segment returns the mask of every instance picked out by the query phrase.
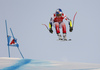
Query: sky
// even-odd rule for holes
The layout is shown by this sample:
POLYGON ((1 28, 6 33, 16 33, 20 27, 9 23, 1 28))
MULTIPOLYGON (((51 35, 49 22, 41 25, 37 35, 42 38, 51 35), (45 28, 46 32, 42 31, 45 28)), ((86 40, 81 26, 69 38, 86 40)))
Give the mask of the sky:
MULTIPOLYGON (((19 44, 19 47, 24 57, 24 58, 41 60, 45 60, 64 61, 76 62, 95 63, 99 63, 100 65, 100 36, 99 38, 100 34, 99 27, 100 26, 99 22, 100 10, 100 4, 99 6, 100 1, 98 0, 94 1, 96 0, 0 0, 0 57, 8 57, 8 51, 6 33, 5 20, 7 20, 8 30, 9 35, 11 35, 10 29, 11 27, 14 34, 14 35, 17 39, 19 44), (45 25, 49 26, 49 22, 51 17, 55 12, 57 8, 61 8, 63 12, 64 13, 72 20, 75 13, 76 11, 77 13, 75 20, 75 23, 73 32, 69 32, 69 30, 68 21, 63 20, 66 24, 67 30, 67 38, 70 39, 71 37, 72 41, 68 42, 70 41, 61 42, 63 41, 57 41, 58 38, 56 34, 55 28, 53 28, 54 33, 52 34, 50 34, 46 27, 41 24, 47 24, 45 25)), ((21 58, 20 53, 19 53, 17 48, 15 47, 10 47, 10 51, 11 57, 17 58, 21 58)))

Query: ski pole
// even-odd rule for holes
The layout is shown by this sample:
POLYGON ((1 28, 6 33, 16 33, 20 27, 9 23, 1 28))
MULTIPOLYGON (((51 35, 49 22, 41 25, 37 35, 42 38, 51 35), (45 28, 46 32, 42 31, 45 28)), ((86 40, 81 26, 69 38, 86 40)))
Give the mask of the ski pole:
POLYGON ((74 23, 77 12, 76 12, 73 18, 73 26, 74 28, 74 23))
POLYGON ((47 29, 49 30, 49 29, 46 24, 41 24, 45 26, 46 26, 47 29))

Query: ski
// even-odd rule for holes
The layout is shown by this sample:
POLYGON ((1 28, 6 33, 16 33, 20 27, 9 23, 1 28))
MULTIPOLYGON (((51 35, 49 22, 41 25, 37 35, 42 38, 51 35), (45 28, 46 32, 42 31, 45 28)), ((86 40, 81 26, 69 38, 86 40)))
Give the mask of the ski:
POLYGON ((64 39, 61 40, 57 39, 57 41, 71 41, 71 39, 64 40, 64 39))

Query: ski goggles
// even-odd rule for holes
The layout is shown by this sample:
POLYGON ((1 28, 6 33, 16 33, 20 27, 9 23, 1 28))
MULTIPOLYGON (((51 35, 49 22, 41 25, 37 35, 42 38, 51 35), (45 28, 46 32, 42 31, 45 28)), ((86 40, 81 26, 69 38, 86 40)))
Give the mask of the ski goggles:
POLYGON ((56 16, 61 16, 63 14, 56 14, 56 16))

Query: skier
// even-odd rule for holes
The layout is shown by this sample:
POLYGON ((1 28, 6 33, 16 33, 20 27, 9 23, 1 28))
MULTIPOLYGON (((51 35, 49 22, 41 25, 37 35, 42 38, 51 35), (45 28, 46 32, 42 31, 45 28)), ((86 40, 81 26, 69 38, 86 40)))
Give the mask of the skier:
POLYGON ((66 25, 63 21, 63 19, 68 20, 69 26, 69 31, 72 32, 73 30, 73 28, 71 20, 64 14, 60 8, 56 10, 56 11, 51 18, 49 24, 49 32, 52 33, 53 33, 52 26, 54 26, 56 30, 57 35, 59 39, 60 40, 64 40, 62 39, 67 40, 66 35, 66 25), (62 37, 60 33, 60 29, 62 26, 63 38, 62 37))

